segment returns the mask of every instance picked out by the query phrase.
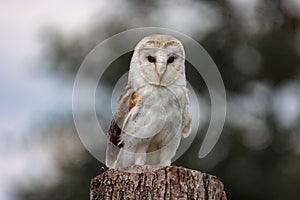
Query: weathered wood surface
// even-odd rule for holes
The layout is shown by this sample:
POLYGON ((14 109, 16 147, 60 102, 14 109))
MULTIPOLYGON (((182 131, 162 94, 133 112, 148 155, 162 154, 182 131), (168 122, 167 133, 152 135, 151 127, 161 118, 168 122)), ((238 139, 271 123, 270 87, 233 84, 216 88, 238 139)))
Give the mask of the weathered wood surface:
POLYGON ((132 167, 121 169, 110 169, 92 179, 90 190, 90 200, 121 200, 125 199, 130 200, 137 200, 141 199, 152 200, 164 200, 175 199, 186 200, 184 199, 193 200, 227 200, 222 182, 218 180, 215 176, 210 175, 193 170, 181 167, 171 166, 161 168, 153 166, 132 166, 132 167))

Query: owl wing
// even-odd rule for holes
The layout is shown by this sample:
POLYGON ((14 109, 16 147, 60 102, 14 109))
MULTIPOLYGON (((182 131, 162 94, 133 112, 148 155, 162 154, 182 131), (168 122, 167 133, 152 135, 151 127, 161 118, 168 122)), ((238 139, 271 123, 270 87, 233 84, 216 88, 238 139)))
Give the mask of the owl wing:
POLYGON ((184 138, 188 137, 191 132, 192 126, 191 108, 189 93, 189 91, 186 87, 185 91, 185 95, 186 101, 184 107, 182 121, 182 134, 184 138))
POLYGON ((137 95, 130 85, 127 85, 118 102, 118 106, 110 125, 108 132, 108 140, 106 152, 106 164, 108 167, 112 167, 117 158, 118 155, 120 150, 124 145, 123 140, 122 142, 122 137, 124 133, 121 128, 123 127, 124 121, 128 115, 131 109, 135 107, 137 100, 137 95))

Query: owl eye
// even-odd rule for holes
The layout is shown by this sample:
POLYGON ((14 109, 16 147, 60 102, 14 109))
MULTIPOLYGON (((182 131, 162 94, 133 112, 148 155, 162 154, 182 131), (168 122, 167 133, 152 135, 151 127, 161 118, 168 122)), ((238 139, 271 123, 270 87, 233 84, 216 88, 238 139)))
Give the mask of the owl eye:
POLYGON ((173 63, 175 59, 176 58, 172 56, 168 58, 167 63, 170 64, 168 63, 173 63))
POLYGON ((154 57, 150 56, 147 57, 147 58, 150 63, 155 63, 156 61, 156 59, 154 57))

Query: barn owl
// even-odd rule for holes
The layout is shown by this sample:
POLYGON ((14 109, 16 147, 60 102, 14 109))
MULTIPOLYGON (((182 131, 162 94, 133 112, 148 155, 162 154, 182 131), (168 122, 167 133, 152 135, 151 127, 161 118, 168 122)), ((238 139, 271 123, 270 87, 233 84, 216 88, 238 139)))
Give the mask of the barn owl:
POLYGON ((191 133, 191 118, 189 92, 186 86, 185 67, 185 54, 183 46, 180 41, 173 37, 166 35, 151 35, 142 39, 137 45, 132 56, 128 77, 128 83, 123 93, 120 97, 117 108, 108 131, 108 140, 106 152, 106 163, 107 167, 112 168, 125 167, 133 165, 150 165, 167 166, 171 164, 171 160, 174 156, 181 140, 181 136, 186 137, 191 133))

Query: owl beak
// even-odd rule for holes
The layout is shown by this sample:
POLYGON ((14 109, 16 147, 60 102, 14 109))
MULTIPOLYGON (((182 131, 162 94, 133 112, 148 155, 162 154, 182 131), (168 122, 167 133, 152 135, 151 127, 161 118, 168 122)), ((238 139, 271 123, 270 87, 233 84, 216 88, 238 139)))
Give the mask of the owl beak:
POLYGON ((166 63, 157 63, 157 69, 156 70, 158 75, 160 79, 160 81, 161 81, 165 73, 167 68, 165 64, 166 63))

